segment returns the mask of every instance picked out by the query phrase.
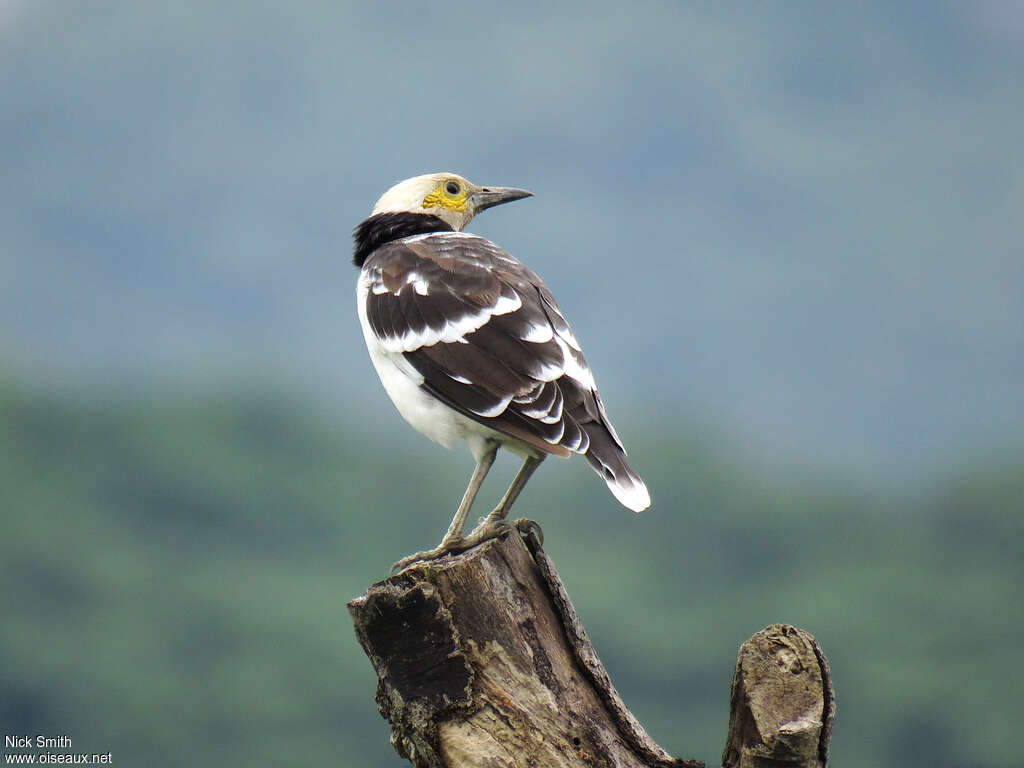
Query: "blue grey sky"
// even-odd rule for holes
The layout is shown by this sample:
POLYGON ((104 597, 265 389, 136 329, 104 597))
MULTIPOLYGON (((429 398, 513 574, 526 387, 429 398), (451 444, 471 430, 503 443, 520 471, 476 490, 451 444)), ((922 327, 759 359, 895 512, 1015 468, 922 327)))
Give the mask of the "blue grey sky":
POLYGON ((968 457, 1020 447, 1024 416, 1024 97, 1024 10, 1011 1, 887 3, 727 2, 369 4, 340 2, 138 4, 5 1, 0 6, 0 360, 4 375, 41 387, 183 392, 256 380, 315 399, 344 419, 377 416, 404 435, 371 370, 356 320, 349 234, 391 182, 419 173, 450 169, 480 183, 529 187, 537 197, 483 214, 470 228, 500 243, 546 278, 581 338, 615 422, 716 424, 753 452, 861 473, 900 476, 938 471, 968 457))

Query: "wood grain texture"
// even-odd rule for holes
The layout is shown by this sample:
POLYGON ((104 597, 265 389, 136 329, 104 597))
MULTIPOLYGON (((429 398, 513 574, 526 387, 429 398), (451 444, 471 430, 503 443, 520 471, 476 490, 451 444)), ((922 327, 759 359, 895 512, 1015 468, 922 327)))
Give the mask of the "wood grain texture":
MULTIPOLYGON (((374 585, 348 605, 359 640, 378 675, 377 702, 380 713, 390 722, 395 750, 420 768, 702 768, 704 763, 674 758, 657 746, 622 701, 589 640, 551 560, 544 553, 534 527, 527 525, 525 537, 512 532, 458 555, 412 565, 395 576, 374 585)), ((724 768, 824 768, 836 705, 828 664, 814 636, 794 627, 776 623, 756 634, 741 647, 732 683, 730 723, 722 761, 724 768)))
POLYGON ((579 622, 554 568, 534 537, 529 550, 522 537, 512 534, 487 542, 463 554, 412 566, 349 603, 358 638, 378 674, 377 706, 392 726, 392 744, 418 768, 490 767, 499 768, 601 768, 695 768, 704 764, 672 758, 652 741, 619 698, 579 622))
POLYGON ((835 700, 828 663, 817 641, 806 631, 784 624, 774 624, 758 632, 741 646, 732 684, 730 726, 722 760, 724 768, 824 768, 828 755, 828 748, 835 711, 835 700))

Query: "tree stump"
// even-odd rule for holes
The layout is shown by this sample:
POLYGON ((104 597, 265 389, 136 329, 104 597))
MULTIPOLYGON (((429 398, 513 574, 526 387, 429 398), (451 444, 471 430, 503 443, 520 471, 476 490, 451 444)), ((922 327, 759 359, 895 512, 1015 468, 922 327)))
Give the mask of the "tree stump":
POLYGON ((359 641, 378 675, 377 701, 379 710, 392 726, 391 741, 397 752, 419 768, 703 768, 702 762, 673 758, 654 742, 622 702, 588 639, 554 567, 533 531, 523 537, 511 532, 458 555, 414 564, 395 576, 375 584, 348 605, 359 641))
POLYGON ((724 768, 824 768, 827 762, 828 748, 835 711, 835 699, 828 663, 816 639, 805 631, 784 624, 774 624, 760 631, 743 644, 739 653, 732 686, 728 737, 722 760, 724 768))

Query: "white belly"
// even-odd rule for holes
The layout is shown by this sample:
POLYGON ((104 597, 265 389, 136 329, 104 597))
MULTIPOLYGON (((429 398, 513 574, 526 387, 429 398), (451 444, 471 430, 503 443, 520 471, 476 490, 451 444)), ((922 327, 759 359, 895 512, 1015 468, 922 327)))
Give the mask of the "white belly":
POLYGON ((361 273, 357 286, 357 310, 370 358, 385 389, 401 416, 415 429, 433 441, 449 448, 460 439, 466 440, 474 457, 479 459, 486 450, 486 441, 495 439, 519 455, 539 455, 537 450, 515 439, 487 427, 455 411, 432 396, 421 387, 424 377, 398 352, 390 352, 382 348, 369 324, 366 312, 366 299, 370 285, 361 273))
POLYGON ((432 440, 449 448, 461 436, 456 418, 461 416, 426 393, 420 386, 424 379, 404 358, 401 353, 391 353, 384 350, 378 342, 369 324, 366 313, 366 297, 370 286, 361 274, 357 287, 357 301, 359 317, 370 358, 385 389, 400 414, 414 428, 432 440))

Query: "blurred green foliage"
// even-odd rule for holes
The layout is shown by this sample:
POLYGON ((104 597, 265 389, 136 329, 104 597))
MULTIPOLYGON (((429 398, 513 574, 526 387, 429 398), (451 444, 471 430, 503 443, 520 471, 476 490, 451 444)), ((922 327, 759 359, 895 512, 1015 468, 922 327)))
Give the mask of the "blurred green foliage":
MULTIPOLYGON (((69 734, 76 751, 110 752, 120 765, 403 765, 388 745, 388 728, 374 710, 374 674, 354 639, 344 602, 384 575, 391 561, 440 537, 470 465, 411 436, 408 445, 379 444, 373 436, 271 396, 224 394, 201 400, 88 398, 37 394, 9 383, 0 388, 0 576, 3 586, 3 625, 0 641, 0 725, 5 733, 69 734)), ((770 621, 790 621, 816 634, 831 662, 839 698, 833 759, 841 766, 1006 766, 1018 759, 1024 609, 1021 601, 1024 462, 982 462, 925 492, 865 491, 794 473, 769 473, 725 459, 712 434, 664 422, 631 439, 645 448, 643 465, 656 505, 642 516, 625 515, 582 463, 547 463, 516 509, 541 521, 551 553, 619 690, 658 742, 675 753, 716 764, 724 740, 732 666, 738 644, 770 621)))

